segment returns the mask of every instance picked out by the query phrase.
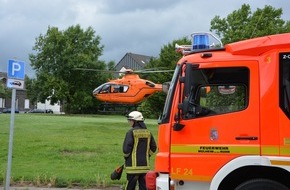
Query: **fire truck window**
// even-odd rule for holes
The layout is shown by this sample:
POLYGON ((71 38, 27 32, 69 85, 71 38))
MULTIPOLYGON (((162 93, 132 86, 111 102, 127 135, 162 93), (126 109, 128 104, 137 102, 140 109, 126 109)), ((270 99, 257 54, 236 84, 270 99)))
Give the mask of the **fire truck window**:
MULTIPOLYGON (((197 101, 201 107, 201 110, 205 110, 205 112, 209 112, 206 114, 221 114, 226 113, 233 112, 245 109, 246 104, 245 99, 246 101, 246 87, 243 85, 211 85, 207 86, 204 86, 199 89, 198 97, 200 98, 197 101)), ((201 112, 196 114, 199 116, 198 114, 205 114, 201 112)))
POLYGON ((280 65, 280 107, 290 120, 290 52, 285 52, 287 53, 280 53, 279 59, 280 65))
POLYGON ((187 88, 191 88, 186 90, 189 92, 188 96, 185 96, 182 106, 182 115, 184 119, 189 119, 193 118, 210 116, 215 115, 228 113, 240 111, 245 109, 248 105, 249 95, 248 97, 249 87, 249 69, 245 67, 237 67, 233 68, 196 69, 192 71, 189 75, 191 84, 184 87, 187 88))

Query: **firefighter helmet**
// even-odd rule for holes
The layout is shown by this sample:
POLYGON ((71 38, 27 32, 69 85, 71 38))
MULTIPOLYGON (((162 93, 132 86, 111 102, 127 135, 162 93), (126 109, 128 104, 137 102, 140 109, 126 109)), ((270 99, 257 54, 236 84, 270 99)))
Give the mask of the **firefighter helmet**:
POLYGON ((129 113, 128 117, 127 115, 128 120, 140 121, 144 121, 144 118, 141 112, 137 111, 131 111, 133 112, 129 113))

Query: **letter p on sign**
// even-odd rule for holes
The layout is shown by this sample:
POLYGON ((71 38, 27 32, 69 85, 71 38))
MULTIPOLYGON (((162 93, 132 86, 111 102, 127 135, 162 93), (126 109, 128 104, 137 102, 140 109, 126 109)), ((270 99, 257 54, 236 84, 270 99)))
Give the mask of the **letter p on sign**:
POLYGON ((23 80, 25 76, 24 69, 24 62, 12 60, 9 60, 8 65, 8 78, 11 78, 23 80))
POLYGON ((14 76, 16 72, 19 72, 21 68, 21 65, 17 62, 13 62, 12 65, 12 75, 14 76))

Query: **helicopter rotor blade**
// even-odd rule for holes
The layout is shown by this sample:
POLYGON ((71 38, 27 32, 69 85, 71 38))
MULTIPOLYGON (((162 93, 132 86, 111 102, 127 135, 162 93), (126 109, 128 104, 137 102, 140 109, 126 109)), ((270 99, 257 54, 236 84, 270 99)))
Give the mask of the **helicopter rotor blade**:
POLYGON ((123 71, 119 71, 105 70, 94 69, 84 68, 74 68, 74 70, 89 71, 97 72, 101 72, 116 73, 125 73, 123 71))
POLYGON ((141 71, 134 71, 134 73, 159 73, 168 72, 172 72, 175 70, 157 70, 145 71, 139 70, 141 71))
POLYGON ((90 71, 99 72, 117 73, 129 74, 140 73, 159 73, 168 72, 172 72, 175 70, 156 70, 148 69, 133 71, 132 69, 128 69, 124 71, 120 71, 104 70, 95 69, 83 68, 75 68, 74 70, 90 71))

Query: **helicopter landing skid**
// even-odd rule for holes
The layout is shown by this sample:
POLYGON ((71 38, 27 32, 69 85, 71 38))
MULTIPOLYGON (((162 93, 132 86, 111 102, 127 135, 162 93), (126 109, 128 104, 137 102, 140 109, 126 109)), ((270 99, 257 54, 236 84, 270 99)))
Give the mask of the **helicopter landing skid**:
POLYGON ((115 104, 107 103, 103 103, 99 105, 98 113, 103 114, 123 114, 125 115, 132 111, 137 110, 137 108, 138 104, 115 104))

